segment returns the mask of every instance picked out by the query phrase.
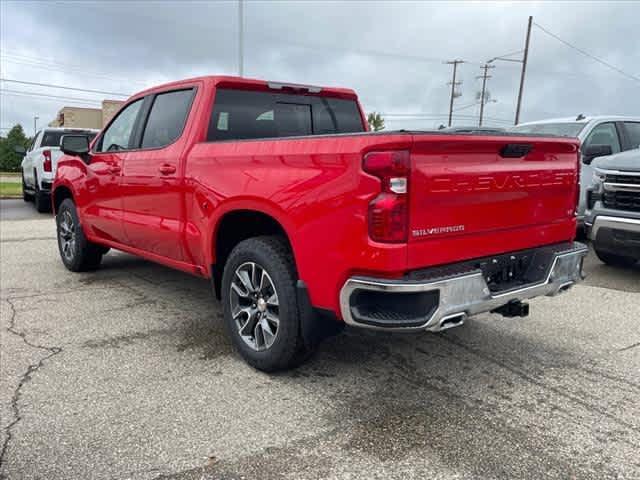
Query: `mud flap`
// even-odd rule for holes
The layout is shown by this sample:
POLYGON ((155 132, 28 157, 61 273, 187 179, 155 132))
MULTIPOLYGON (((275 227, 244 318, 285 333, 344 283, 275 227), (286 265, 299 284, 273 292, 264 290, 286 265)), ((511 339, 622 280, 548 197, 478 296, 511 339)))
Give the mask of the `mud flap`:
POLYGON ((332 312, 326 310, 312 307, 310 301, 307 287, 303 280, 298 280, 296 286, 297 301, 300 319, 301 334, 306 347, 312 350, 325 339, 338 334, 344 329, 345 323, 338 320, 332 312))

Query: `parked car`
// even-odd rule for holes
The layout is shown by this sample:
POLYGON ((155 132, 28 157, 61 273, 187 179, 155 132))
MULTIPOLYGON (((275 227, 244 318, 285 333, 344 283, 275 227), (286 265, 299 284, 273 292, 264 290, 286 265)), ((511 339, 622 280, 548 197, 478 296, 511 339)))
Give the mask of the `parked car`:
POLYGON ((222 301, 224 320, 234 345, 250 365, 266 371, 292 367, 302 361, 324 336, 336 333, 344 326, 397 331, 438 331, 461 325, 469 315, 491 311, 507 316, 525 316, 528 312, 527 298, 560 293, 579 281, 586 246, 574 242, 578 185, 578 141, 571 139, 535 136, 459 134, 454 132, 368 132, 366 119, 353 90, 284 84, 232 77, 204 77, 163 85, 132 96, 90 147, 86 136, 64 135, 53 195, 61 260, 71 272, 97 268, 107 248, 115 248, 211 280, 216 294, 222 301))
POLYGON ((36 209, 40 212, 47 212, 52 208, 50 199, 52 182, 55 177, 57 163, 62 154, 59 147, 62 136, 66 134, 73 134, 84 135, 91 141, 97 134, 99 130, 85 129, 51 128, 47 128, 37 133, 29 147, 25 150, 19 149, 15 151, 25 156, 21 162, 22 176, 22 184, 23 200, 28 201, 35 201, 36 209))
POLYGON ((548 135, 556 135, 579 138, 581 144, 582 160, 580 179, 581 189, 578 213, 578 225, 581 230, 584 226, 584 222, 587 203, 587 189, 590 185, 593 174, 592 161, 596 158, 640 147, 640 117, 618 116, 589 116, 579 115, 576 117, 562 118, 523 123, 509 129, 509 131, 517 133, 530 133, 548 135))
POLYGON ((593 164, 594 169, 593 180, 588 192, 588 207, 586 223, 597 256, 604 262, 611 265, 631 265, 640 260, 640 148, 597 159, 593 164))

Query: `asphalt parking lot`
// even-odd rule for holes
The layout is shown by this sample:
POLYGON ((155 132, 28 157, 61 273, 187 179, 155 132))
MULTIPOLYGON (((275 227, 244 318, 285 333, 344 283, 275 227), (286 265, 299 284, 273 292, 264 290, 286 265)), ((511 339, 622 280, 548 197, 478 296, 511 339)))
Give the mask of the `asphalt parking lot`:
POLYGON ((0 202, 1 361, 0 396, 2 476, 11 479, 267 479, 289 478, 410 479, 542 478, 573 479, 640 479, 640 268, 616 269, 603 265, 590 255, 586 264, 587 282, 558 297, 533 300, 529 319, 511 319, 486 314, 443 334, 395 335, 350 331, 326 342, 312 360, 295 371, 269 376, 251 369, 233 352, 223 331, 220 311, 206 282, 124 254, 109 252, 98 272, 76 275, 65 270, 58 258, 53 219, 18 201, 0 202))

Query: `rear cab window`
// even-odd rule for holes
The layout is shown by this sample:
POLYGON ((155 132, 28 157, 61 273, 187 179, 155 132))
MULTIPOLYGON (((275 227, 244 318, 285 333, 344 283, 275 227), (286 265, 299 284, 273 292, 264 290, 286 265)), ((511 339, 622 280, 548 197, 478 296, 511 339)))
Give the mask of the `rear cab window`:
POLYGON ((304 136, 310 135, 365 132, 357 102, 355 100, 309 95, 217 88, 207 136, 208 141, 304 136))
POLYGON ((89 132, 85 130, 75 130, 71 129, 62 131, 58 130, 50 130, 44 132, 40 146, 43 147, 59 147, 62 136, 71 134, 76 135, 84 135, 88 138, 90 143, 94 139, 97 133, 93 132, 89 132))

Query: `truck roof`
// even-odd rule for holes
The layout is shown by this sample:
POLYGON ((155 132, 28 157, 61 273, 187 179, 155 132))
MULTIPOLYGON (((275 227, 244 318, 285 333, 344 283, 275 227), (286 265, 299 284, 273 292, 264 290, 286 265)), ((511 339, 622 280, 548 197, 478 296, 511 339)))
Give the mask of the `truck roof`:
POLYGON ((41 130, 48 131, 61 131, 65 132, 74 131, 78 132, 82 131, 83 132, 88 132, 97 133, 101 130, 97 129, 88 128, 80 127, 46 127, 41 130))
POLYGON ((167 83, 150 88, 134 94, 131 98, 147 95, 156 91, 166 90, 168 88, 172 88, 190 85, 196 82, 211 82, 216 86, 255 90, 289 90, 304 93, 318 94, 335 97, 351 99, 357 99, 357 95, 354 90, 346 88, 297 84, 288 82, 271 81, 233 76, 227 76, 211 75, 191 78, 167 83))
POLYGON ((588 123, 592 121, 630 121, 628 120, 636 121, 640 121, 640 117, 617 115, 594 115, 592 116, 579 115, 571 117, 565 117, 546 119, 528 122, 519 123, 518 126, 525 125, 560 123, 588 123))

